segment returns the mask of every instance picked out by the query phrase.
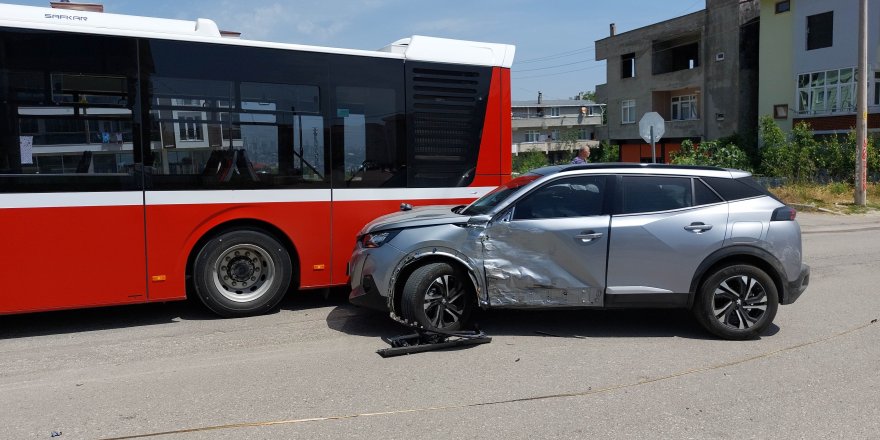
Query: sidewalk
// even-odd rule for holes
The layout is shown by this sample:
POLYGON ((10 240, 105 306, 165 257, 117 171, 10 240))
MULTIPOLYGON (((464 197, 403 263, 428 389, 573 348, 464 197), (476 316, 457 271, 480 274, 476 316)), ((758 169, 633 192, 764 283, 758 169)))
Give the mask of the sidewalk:
POLYGON ((833 232, 839 232, 852 230, 875 229, 880 229, 880 212, 873 211, 865 214, 837 215, 828 213, 798 212, 797 219, 804 233, 833 232))

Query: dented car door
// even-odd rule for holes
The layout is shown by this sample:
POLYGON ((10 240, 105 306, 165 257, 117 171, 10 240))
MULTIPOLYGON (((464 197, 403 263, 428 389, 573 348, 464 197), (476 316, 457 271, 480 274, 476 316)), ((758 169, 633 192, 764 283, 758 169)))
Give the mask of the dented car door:
POLYGON ((564 177, 550 181, 522 197, 486 228, 482 237, 484 266, 487 284, 486 299, 491 306, 523 308, 540 307, 601 307, 603 301, 610 217, 606 208, 606 176, 587 176, 564 177))

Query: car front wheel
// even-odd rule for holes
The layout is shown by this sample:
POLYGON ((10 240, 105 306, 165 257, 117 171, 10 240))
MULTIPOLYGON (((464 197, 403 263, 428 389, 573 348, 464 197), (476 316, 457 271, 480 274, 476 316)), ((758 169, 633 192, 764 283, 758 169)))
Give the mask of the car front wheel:
POLYGON ((762 270, 754 266, 743 264, 738 264, 720 268, 708 276, 702 285, 693 311, 701 325, 710 332, 724 339, 739 340, 756 338, 770 326, 776 314, 778 306, 778 292, 772 279, 762 270))
POLYGON ((447 263, 440 262, 427 264, 418 268, 408 277, 402 293, 401 312, 406 320, 423 328, 450 331, 456 331, 462 329, 467 324, 474 307, 474 297, 473 290, 466 273, 459 269, 447 263))

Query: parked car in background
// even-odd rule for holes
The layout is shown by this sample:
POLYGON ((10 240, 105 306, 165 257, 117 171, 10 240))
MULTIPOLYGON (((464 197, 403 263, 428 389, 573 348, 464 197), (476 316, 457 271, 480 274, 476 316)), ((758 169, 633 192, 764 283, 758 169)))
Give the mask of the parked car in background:
POLYGON ((363 228, 349 264, 352 303, 388 310, 396 320, 426 328, 456 330, 466 326, 475 308, 690 308, 700 324, 711 333, 726 339, 755 338, 771 325, 779 304, 791 304, 808 286, 810 268, 802 262, 801 234, 794 210, 767 193, 747 172, 709 167, 628 164, 558 165, 538 169, 510 181, 469 205, 421 207, 380 217, 363 228))

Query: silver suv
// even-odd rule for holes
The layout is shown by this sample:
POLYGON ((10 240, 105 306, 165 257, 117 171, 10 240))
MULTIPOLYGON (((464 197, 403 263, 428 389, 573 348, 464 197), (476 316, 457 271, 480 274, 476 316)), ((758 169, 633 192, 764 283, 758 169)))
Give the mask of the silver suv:
POLYGON ((778 305, 794 303, 809 283, 809 267, 802 263, 801 234, 795 211, 769 194, 744 171, 706 167, 624 164, 548 166, 515 178, 467 206, 402 207, 403 211, 381 217, 363 227, 349 265, 352 303, 390 311, 393 319, 426 328, 457 330, 466 325, 475 308, 690 308, 703 328, 724 339, 756 338, 774 320, 778 305))

